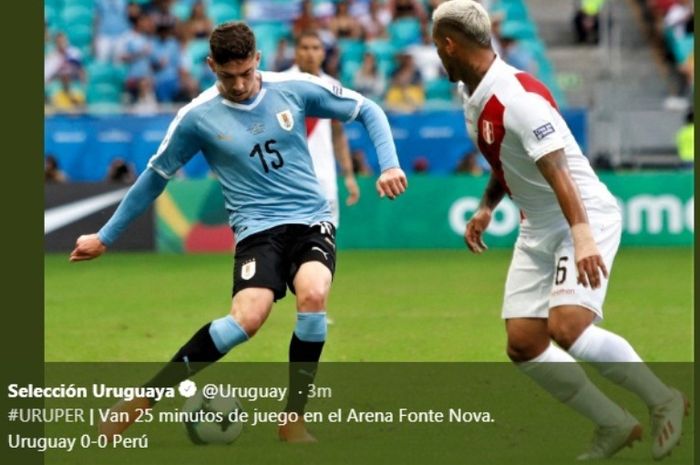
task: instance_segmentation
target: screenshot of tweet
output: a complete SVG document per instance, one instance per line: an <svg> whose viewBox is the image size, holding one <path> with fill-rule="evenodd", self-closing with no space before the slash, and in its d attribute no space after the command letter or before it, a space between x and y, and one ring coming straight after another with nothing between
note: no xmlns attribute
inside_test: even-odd
<svg viewBox="0 0 700 465"><path fill-rule="evenodd" d="M279 363L219 363L170 387L145 384L163 365L155 364L47 364L45 386L8 384L6 394L10 409L6 412L9 429L6 447L31 451L43 455L45 464L129 463L133 465L161 463L183 464L278 463L287 459L307 463L438 463L497 464L516 463L559 464L574 460L589 445L595 427L565 404L542 391L510 363L320 363L311 374L308 366ZM594 367L584 369L615 402L647 425L650 420L645 405L637 398L602 381ZM688 364L652 364L650 368L692 401L692 366ZM677 449L668 463L692 463L693 422L685 420L683 434L687 443ZM619 454L640 463L651 462L649 433L639 443ZM21 426L40 424L43 435L21 434ZM313 383L303 383L312 374Z"/></svg>

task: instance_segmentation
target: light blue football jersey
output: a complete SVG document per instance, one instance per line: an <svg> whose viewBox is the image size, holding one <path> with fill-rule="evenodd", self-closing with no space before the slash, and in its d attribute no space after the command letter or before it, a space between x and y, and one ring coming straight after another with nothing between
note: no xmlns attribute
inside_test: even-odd
<svg viewBox="0 0 700 465"><path fill-rule="evenodd" d="M239 242L252 234L283 224L309 224L333 220L328 204L321 192L307 147L305 116L336 119L345 122L351 121L357 116L364 98L356 92L337 86L330 86L314 76L301 73L259 72L262 78L261 91L247 102L235 103L222 97L215 85L205 91L178 112L157 152L149 161L149 167L168 180L190 159L201 150L211 169L221 183L230 222ZM389 162L385 169L398 165L398 160Z"/></svg>

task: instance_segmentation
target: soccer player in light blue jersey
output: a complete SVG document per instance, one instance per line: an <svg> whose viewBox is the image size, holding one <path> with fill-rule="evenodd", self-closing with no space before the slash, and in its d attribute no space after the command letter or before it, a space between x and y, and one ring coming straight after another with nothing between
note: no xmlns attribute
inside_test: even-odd
<svg viewBox="0 0 700 465"><path fill-rule="evenodd" d="M80 236L70 257L71 261L89 260L101 256L134 219L144 211L164 189L168 180L200 150L222 186L230 224L237 237L232 304L229 314L203 325L146 386L172 386L219 359L255 334L265 321L275 301L284 297L287 287L296 294L297 319L289 349L290 362L304 363L304 369L290 370L290 390L286 411L302 413L306 403L306 386L312 382L326 336L327 322L325 310L335 266L335 232L329 207L316 178L306 143L305 116L330 118L346 122L357 119L365 126L376 148L382 172L376 184L379 195L394 199L405 191L408 182L400 167L386 116L377 105L353 91L325 83L317 77L302 73L282 74L257 71L260 57L252 30L241 21L219 25L211 34L209 65L217 77L217 83L179 111L159 148L109 221L98 233ZM129 412L129 422L103 423L99 431L111 437L124 431L135 419L137 409L153 407L153 400L140 398L114 405L113 411ZM314 440L300 420L280 427L280 439L291 442L310 442Z"/></svg>

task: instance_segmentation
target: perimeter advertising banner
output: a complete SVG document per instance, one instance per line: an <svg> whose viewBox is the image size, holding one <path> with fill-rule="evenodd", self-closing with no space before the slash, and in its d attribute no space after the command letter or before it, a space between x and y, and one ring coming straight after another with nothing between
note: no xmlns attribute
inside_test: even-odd
<svg viewBox="0 0 700 465"><path fill-rule="evenodd" d="M164 137L173 115L56 115L44 118L44 140L45 154L53 155L69 179L75 182L95 182L104 179L111 161L118 157L130 162L139 173L144 169ZM453 172L464 154L473 150L474 146L467 136L461 109L436 111L423 111L409 114L387 113L402 166L411 167L418 158L428 159L432 174L447 175ZM372 168L377 172L379 168L376 153L365 129L356 121L345 126L351 150L362 150ZM579 109L562 110L562 115L585 154L587 145L586 111ZM209 174L209 168L203 156L199 153L183 167L183 172L187 178L203 179ZM282 13L281 5L278 1L278 14Z"/></svg>
<svg viewBox="0 0 700 465"><path fill-rule="evenodd" d="M69 252L74 248L76 239L81 235L97 232L109 219L116 210L119 203L130 187L129 185L103 182L96 183L74 183L46 184L44 188L45 199L44 226L44 248L46 252ZM150 251L154 249L154 209L150 207L135 220L110 250L137 251Z"/></svg>
<svg viewBox="0 0 700 465"><path fill-rule="evenodd" d="M179 180L171 181L165 191L156 201L156 250L167 252L216 252L233 250L234 240L232 232L229 226L222 193L219 183L213 179L203 179L201 180Z"/></svg>
<svg viewBox="0 0 700 465"><path fill-rule="evenodd" d="M464 248L462 236L466 223L477 207L488 178L463 176L439 177L412 175L409 180L409 188L405 195L394 201L378 198L374 185L374 179L367 178L359 180L362 191L360 202L352 207L342 206L338 242L340 248ZM620 202L624 217L623 245L648 246L691 246L694 238L694 207L693 174L689 172L665 173L605 174L601 178ZM235 242L226 221L227 217L219 185L214 179L192 181L175 181L170 183L166 192L157 202L157 250L170 252L231 251ZM520 220L519 210L507 198L499 206L485 238L486 243L491 247L511 247L516 237Z"/></svg>

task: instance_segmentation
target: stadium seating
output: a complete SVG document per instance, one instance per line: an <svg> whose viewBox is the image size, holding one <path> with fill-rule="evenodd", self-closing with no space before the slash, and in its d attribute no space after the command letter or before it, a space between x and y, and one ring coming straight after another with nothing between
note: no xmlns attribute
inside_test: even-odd
<svg viewBox="0 0 700 465"><path fill-rule="evenodd" d="M241 19L240 4L233 2L222 3L221 2L212 4L208 11L208 13L214 23L217 24L233 20Z"/></svg>
<svg viewBox="0 0 700 465"><path fill-rule="evenodd" d="M417 43L421 41L421 27L417 18L403 18L394 21L389 24L388 30L391 41L395 46L401 48Z"/></svg>
<svg viewBox="0 0 700 465"><path fill-rule="evenodd" d="M124 81L127 73L126 67L103 62L95 61L88 66L86 70L88 77L88 81L96 83L109 83L119 87Z"/></svg>
<svg viewBox="0 0 700 465"><path fill-rule="evenodd" d="M55 24L57 20L58 16L58 11L56 7L51 4L44 4L44 16L46 24Z"/></svg>
<svg viewBox="0 0 700 465"><path fill-rule="evenodd" d="M453 100L453 92L454 86L448 79L441 78L432 80L425 83L426 99L438 102L449 102Z"/></svg>
<svg viewBox="0 0 700 465"><path fill-rule="evenodd" d="M77 6L85 8L89 10L93 8L94 4L94 0L63 0L62 2L64 6L64 7L68 8L69 7L73 7Z"/></svg>
<svg viewBox="0 0 700 465"><path fill-rule="evenodd" d="M338 45L340 52L340 57L343 62L347 61L360 62L362 61L365 50L365 44L362 40L348 39L341 39L338 41Z"/></svg>
<svg viewBox="0 0 700 465"><path fill-rule="evenodd" d="M92 24L93 20L93 14L92 10L83 6L77 5L64 8L61 13L60 19L64 27L67 29L75 25Z"/></svg>
<svg viewBox="0 0 700 465"><path fill-rule="evenodd" d="M497 11L502 11L509 20L524 22L531 22L526 5L520 0L502 0L495 2L495 6L492 6L492 10Z"/></svg>
<svg viewBox="0 0 700 465"><path fill-rule="evenodd" d="M385 76L389 76L393 71L396 65L395 60L395 56L398 50L392 42L385 40L374 40L367 43L367 50L373 53L376 59L378 68Z"/></svg>
<svg viewBox="0 0 700 465"><path fill-rule="evenodd" d="M84 53L87 47L89 50L93 35L93 29L91 25L85 24L76 24L65 30L66 34L71 44L80 49Z"/></svg>
<svg viewBox="0 0 700 465"><path fill-rule="evenodd" d="M187 47L185 52L192 64L193 63L201 63L206 57L209 53L209 42L205 39L196 39L188 43Z"/></svg>
<svg viewBox="0 0 700 465"><path fill-rule="evenodd" d="M501 26L502 35L519 40L537 40L537 32L533 23L528 21L522 21L507 19Z"/></svg>
<svg viewBox="0 0 700 465"><path fill-rule="evenodd" d="M347 87L355 87L355 75L361 66L361 62L355 61L342 61L341 63L340 80L343 85Z"/></svg>
<svg viewBox="0 0 700 465"><path fill-rule="evenodd" d="M242 6L243 0L209 0L211 6L212 5L223 4L232 6L240 11Z"/></svg>
<svg viewBox="0 0 700 465"><path fill-rule="evenodd" d="M173 4L172 11L173 15L177 17L180 21L184 21L188 20L191 14L191 8L189 4L182 2L177 2Z"/></svg>
<svg viewBox="0 0 700 465"><path fill-rule="evenodd" d="M110 104L119 105L122 101L122 92L112 84L107 82L102 82L92 83L92 82L88 84L87 91L87 102L92 105L97 104Z"/></svg>
<svg viewBox="0 0 700 465"><path fill-rule="evenodd" d="M94 0L45 0L44 7L45 21L51 34L61 31L66 33L71 44L83 52L83 60L88 70L88 103L95 101L117 101L115 96L123 87L123 81L117 81L119 74L112 69L91 68L94 13ZM387 29L388 39L381 39L365 42L360 40L340 39L337 44L340 55L339 78L344 85L353 86L354 77L362 62L364 53L371 52L376 58L379 71L387 78L392 74L396 66L396 55L407 47L422 42L420 21L416 18L401 18L389 24ZM521 46L534 57L538 66L538 78L550 87L558 100L563 101L563 95L556 81L556 76L524 0L491 0L491 11L500 11L506 16L501 30L520 41ZM261 69L270 69L280 38L292 39L291 23L276 21L263 17L250 22L258 41L258 47L262 53ZM257 0L205 0L207 13L215 24L243 18ZM209 80L203 62L209 52L208 41L199 39L187 44L184 52L194 77ZM425 83L427 99L442 103L448 102L451 97L450 84L442 80ZM677 61L682 62L694 45L692 37L675 40L670 47ZM171 12L182 22L189 18L194 0L174 0ZM286 0L266 0L281 8L289 9L291 4ZM315 5L328 7L328 0L314 0ZM131 0L144 6L149 0Z"/></svg>
<svg viewBox="0 0 700 465"><path fill-rule="evenodd" d="M112 112L119 109L123 101L123 88L127 70L125 66L95 61L86 67L88 82L86 94L86 99L91 111L102 112Z"/></svg>
<svg viewBox="0 0 700 465"><path fill-rule="evenodd" d="M261 60L263 69L270 69L279 40L284 37L290 39L292 35L290 25L273 22L259 22L251 25L257 40L257 44L262 56Z"/></svg>
<svg viewBox="0 0 700 465"><path fill-rule="evenodd" d="M190 72L194 78L200 81L202 87L206 87L205 83L202 82L204 75L205 60L209 53L209 42L205 39L197 39L188 43L185 52L187 60L190 64Z"/></svg>

